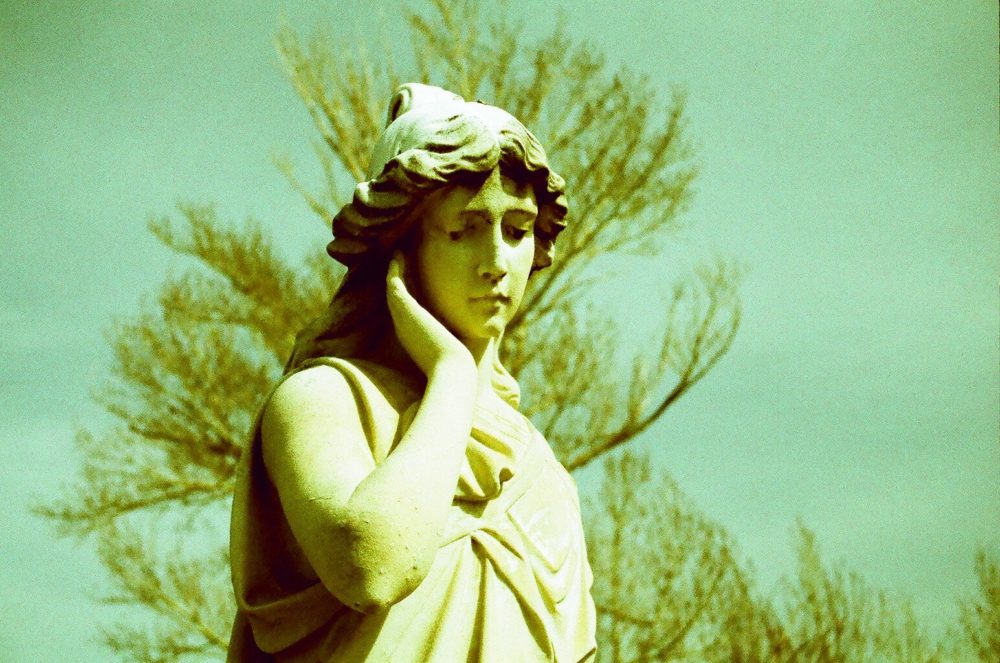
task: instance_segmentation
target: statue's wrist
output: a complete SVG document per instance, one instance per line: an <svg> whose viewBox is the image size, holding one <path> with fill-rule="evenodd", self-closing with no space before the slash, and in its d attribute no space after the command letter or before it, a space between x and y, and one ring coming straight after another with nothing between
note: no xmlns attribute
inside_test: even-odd
<svg viewBox="0 0 1000 663"><path fill-rule="evenodd" d="M475 364L470 357L464 357L457 355L443 358L435 364L428 375L428 381L442 381L456 388L468 388L474 390L477 379L477 372Z"/></svg>

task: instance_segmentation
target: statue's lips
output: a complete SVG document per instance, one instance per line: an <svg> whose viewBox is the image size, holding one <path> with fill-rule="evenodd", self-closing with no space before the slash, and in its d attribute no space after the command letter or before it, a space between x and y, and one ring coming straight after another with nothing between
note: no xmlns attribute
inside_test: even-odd
<svg viewBox="0 0 1000 663"><path fill-rule="evenodd" d="M496 293L490 293L481 296L470 298L470 301L488 303L501 303L505 304L510 302L511 300L509 296L503 293L498 292Z"/></svg>

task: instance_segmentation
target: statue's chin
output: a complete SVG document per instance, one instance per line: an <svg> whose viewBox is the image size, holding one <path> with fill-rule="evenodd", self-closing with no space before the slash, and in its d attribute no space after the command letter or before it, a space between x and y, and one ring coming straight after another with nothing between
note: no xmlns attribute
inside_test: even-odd
<svg viewBox="0 0 1000 663"><path fill-rule="evenodd" d="M480 336L483 339L497 339L501 337L505 330L507 322L506 316L498 315L492 318L483 324Z"/></svg>
<svg viewBox="0 0 1000 663"><path fill-rule="evenodd" d="M465 315L448 319L441 316L437 317L459 338L465 341L483 341L500 338L504 332L510 317L506 307L497 307L491 311L474 311Z"/></svg>
<svg viewBox="0 0 1000 663"><path fill-rule="evenodd" d="M468 324L464 329L452 331L460 340L467 345L471 343L478 345L493 340L498 341L503 335L506 324L505 320L498 321L489 321L473 326Z"/></svg>

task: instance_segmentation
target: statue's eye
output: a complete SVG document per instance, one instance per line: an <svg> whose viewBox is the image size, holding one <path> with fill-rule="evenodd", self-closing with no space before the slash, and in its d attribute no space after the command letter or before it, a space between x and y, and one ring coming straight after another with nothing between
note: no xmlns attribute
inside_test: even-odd
<svg viewBox="0 0 1000 663"><path fill-rule="evenodd" d="M448 232L448 236L451 241L456 241L460 240L463 236L464 232L463 230L454 230Z"/></svg>
<svg viewBox="0 0 1000 663"><path fill-rule="evenodd" d="M508 238L516 241L520 240L526 236L528 232L528 230L524 228L520 228L515 226L505 226L505 234Z"/></svg>

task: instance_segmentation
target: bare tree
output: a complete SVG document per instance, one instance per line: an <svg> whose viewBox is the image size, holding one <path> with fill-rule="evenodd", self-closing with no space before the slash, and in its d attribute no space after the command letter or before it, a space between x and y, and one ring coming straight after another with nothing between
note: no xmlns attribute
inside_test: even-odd
<svg viewBox="0 0 1000 663"><path fill-rule="evenodd" d="M283 263L257 224L237 229L220 223L212 207L181 206L181 224L154 218L150 230L170 249L192 259L199 267L164 283L156 300L132 319L118 324L111 340L114 356L111 381L96 397L120 424L98 434L82 430L76 439L84 462L78 480L59 500L38 510L58 524L61 533L95 539L114 590L106 600L114 605L145 607L151 627L137 627L132 617L105 631L105 643L127 661L214 660L224 651L234 610L226 555L228 507L236 465L260 401L279 375L297 329L318 314L335 279L331 261L314 258L296 267Z"/></svg>
<svg viewBox="0 0 1000 663"><path fill-rule="evenodd" d="M977 596L967 598L960 603L961 611L961 625L966 647L983 663L1000 660L1000 567L995 556L989 554L985 549L981 549L976 555L975 566L979 592Z"/></svg>
<svg viewBox="0 0 1000 663"><path fill-rule="evenodd" d="M823 561L814 535L800 523L795 529L797 567L782 579L776 591L768 595L756 588L749 568L738 559L725 530L698 512L669 477L653 475L648 459L628 452L607 459L602 494L587 509L589 543L595 576L594 596L599 608L599 661L606 663L696 662L781 663L939 663L951 659L944 645L932 643L921 631L909 604L872 589L857 575ZM969 609L971 632L982 643L990 610L981 608L989 599Z"/></svg>
<svg viewBox="0 0 1000 663"><path fill-rule="evenodd" d="M940 645L930 643L918 626L908 602L890 598L887 594L872 589L858 574L846 571L842 564L832 565L823 562L814 534L798 522L795 531L798 564L795 574L784 579L777 613L781 624L781 641L776 643L782 654L779 660L800 663L847 663L869 661L936 663L943 660L944 650Z"/></svg>
<svg viewBox="0 0 1000 663"><path fill-rule="evenodd" d="M571 226L560 236L556 264L533 277L521 311L508 329L504 359L527 393L526 409L568 468L579 469L632 441L703 377L729 349L740 321L737 266L718 260L673 277L672 294L649 312L661 316L656 342L630 338L595 303L590 289L604 274L598 262L610 254L627 266L629 257L657 255L677 228L696 170L686 138L683 95L663 103L642 77L625 70L611 71L596 50L558 30L533 44L510 22L478 15L476 3L433 0L427 13L408 16L413 53L409 59L387 46L378 59L367 57L363 48L322 34L305 41L289 28L281 29L276 44L291 81L318 129L319 183L304 181L287 157L276 164L325 225L347 200L383 125L385 98L403 80L431 82L508 109L536 133L573 194ZM260 401L280 374L296 332L324 309L342 273L320 248L295 264L280 258L261 223L225 224L210 206L182 205L176 217L151 220L150 229L168 250L187 258L190 270L165 282L154 301L114 328L112 379L96 397L119 423L105 431L81 431L77 441L84 461L78 480L59 500L40 509L63 533L94 540L113 586L108 602L144 609L145 621L130 615L104 633L107 647L128 661L214 660L224 652L232 610L225 545L233 474ZM784 611L756 591L724 531L700 515L668 478L651 479L648 463L627 454L606 464L606 487L589 520L604 661L712 660L861 660L809 655L843 649L843 629L830 631L831 620L843 614L855 620L856 605L830 590L818 604L818 557L802 556L811 572L801 573ZM835 575L833 589L843 591L843 578Z"/></svg>
<svg viewBox="0 0 1000 663"><path fill-rule="evenodd" d="M648 459L626 452L606 461L604 484L598 499L586 505L589 549L595 577L594 596L599 609L598 660L607 663L633 663L659 661L763 660L767 658L734 657L728 641L738 635L747 649L759 650L763 643L748 644L749 638L758 637L763 620L744 571L735 560L731 542L723 529L700 514L681 493L675 482L664 476L653 477Z"/></svg>

